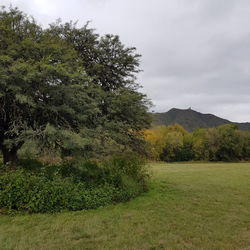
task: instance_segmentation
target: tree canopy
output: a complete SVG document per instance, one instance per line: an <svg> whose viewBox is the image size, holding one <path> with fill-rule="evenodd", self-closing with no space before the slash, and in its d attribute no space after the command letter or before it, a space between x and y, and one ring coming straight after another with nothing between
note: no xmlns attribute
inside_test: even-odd
<svg viewBox="0 0 250 250"><path fill-rule="evenodd" d="M63 24L59 22L52 24L46 30L38 25L34 19L28 16L16 8L11 8L7 10L3 8L0 12L0 145L5 163L15 164L17 160L17 151L28 138L37 138L43 145L57 147L67 154L76 146L82 154L110 151L108 145L114 150L124 150L128 148L143 150L143 140L141 134L142 129L150 126L150 117L148 113L149 102L144 95L138 92L139 85L136 80L136 75L139 71L139 56L134 48L129 48L122 44L118 36L108 35L101 37L86 25L79 28L72 22Z"/></svg>

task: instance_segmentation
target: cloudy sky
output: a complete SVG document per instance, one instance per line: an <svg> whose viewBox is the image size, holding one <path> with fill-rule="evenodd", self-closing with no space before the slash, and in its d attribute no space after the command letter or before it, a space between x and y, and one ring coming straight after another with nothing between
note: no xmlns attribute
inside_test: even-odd
<svg viewBox="0 0 250 250"><path fill-rule="evenodd" d="M17 6L25 12L35 17L43 27L59 18L64 22L71 20L78 20L79 25L84 25L86 21L91 20L91 27L95 28L98 33L103 34L107 33L118 34L127 46L135 46L141 55L141 67L143 71L139 76L139 80L142 86L142 90L154 103L154 111L163 112L173 107L184 109L190 107L195 110L206 113L212 113L229 120L242 122L250 120L250 9L250 0L244 0L116 0L0 0L0 5L10 5Z"/></svg>

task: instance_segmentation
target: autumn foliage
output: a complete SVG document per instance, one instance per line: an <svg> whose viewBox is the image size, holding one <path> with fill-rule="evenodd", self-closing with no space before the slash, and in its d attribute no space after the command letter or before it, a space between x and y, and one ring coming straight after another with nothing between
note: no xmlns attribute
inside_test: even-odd
<svg viewBox="0 0 250 250"><path fill-rule="evenodd" d="M203 161L225 161L246 160L250 158L250 132L238 130L236 125L229 124L231 125L223 125L216 128L204 129L198 129L191 133L187 132L184 128L179 125L163 126L158 126L144 131L144 137L149 146L149 157L154 160L161 160L170 162L177 161L202 160Z"/></svg>

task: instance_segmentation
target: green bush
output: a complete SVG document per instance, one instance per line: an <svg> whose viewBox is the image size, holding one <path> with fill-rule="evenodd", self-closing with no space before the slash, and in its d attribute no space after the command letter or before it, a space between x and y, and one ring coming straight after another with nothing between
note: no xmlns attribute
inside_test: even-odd
<svg viewBox="0 0 250 250"><path fill-rule="evenodd" d="M140 156L139 158L136 154L126 153L128 154L123 154L117 155L112 158L104 163L105 167L104 169L108 169L109 171L109 181L119 187L127 187L131 188L132 183L134 183L135 189L137 189L139 185L141 191L145 191L147 188L147 181L149 177L148 172L145 166L145 162Z"/></svg>
<svg viewBox="0 0 250 250"><path fill-rule="evenodd" d="M18 171L6 173L0 176L0 207L2 208L20 210L26 210L30 212L55 212L63 210L75 210L96 208L102 206L113 203L121 193L119 189L107 184L100 186L86 187L82 182L74 183L70 180L58 178L54 180L50 180L44 177L35 175L30 173L26 173L19 169Z"/></svg>
<svg viewBox="0 0 250 250"><path fill-rule="evenodd" d="M137 196L147 188L147 181L148 175L145 169L143 160L133 155L122 155L113 157L113 158L102 163L90 162L65 162L59 165L42 165L38 162L31 160L22 161L20 169L13 171L6 171L2 166L0 177L0 207L9 210L24 210L30 212L55 212L65 210L76 210L96 208L118 202L126 201Z"/></svg>

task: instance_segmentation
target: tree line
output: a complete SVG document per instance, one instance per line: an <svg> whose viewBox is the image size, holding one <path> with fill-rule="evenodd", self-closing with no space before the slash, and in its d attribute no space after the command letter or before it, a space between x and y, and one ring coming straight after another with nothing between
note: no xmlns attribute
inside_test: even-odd
<svg viewBox="0 0 250 250"><path fill-rule="evenodd" d="M156 160L160 160L169 162L180 161L188 161L192 160L205 161L227 161L250 160L250 132L238 130L236 125L232 124L224 125L215 128L203 129L198 129L191 133L187 132L184 128L179 125L163 126L158 126L151 129L145 130L144 135L149 147L149 158Z"/></svg>

